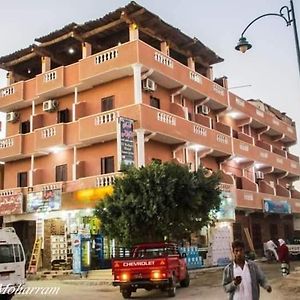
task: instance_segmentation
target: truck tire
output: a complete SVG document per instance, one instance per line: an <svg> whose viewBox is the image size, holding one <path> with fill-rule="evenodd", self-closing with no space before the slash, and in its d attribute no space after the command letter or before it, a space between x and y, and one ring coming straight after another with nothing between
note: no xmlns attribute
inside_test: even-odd
<svg viewBox="0 0 300 300"><path fill-rule="evenodd" d="M170 285L168 289L168 297L175 297L176 295L176 279L174 275L173 275L171 280L170 281Z"/></svg>
<svg viewBox="0 0 300 300"><path fill-rule="evenodd" d="M184 287L188 287L190 283L190 279L189 274L190 273L186 272L186 275L185 280L184 278L181 282L180 280L180 286L186 288Z"/></svg>
<svg viewBox="0 0 300 300"><path fill-rule="evenodd" d="M124 299L129 299L131 297L132 291L129 289L123 289L121 292Z"/></svg>

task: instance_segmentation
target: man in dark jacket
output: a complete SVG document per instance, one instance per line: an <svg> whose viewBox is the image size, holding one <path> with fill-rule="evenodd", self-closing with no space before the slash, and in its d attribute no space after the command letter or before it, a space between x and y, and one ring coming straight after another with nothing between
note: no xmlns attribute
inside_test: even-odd
<svg viewBox="0 0 300 300"><path fill-rule="evenodd" d="M234 258L232 262L225 267L223 274L223 286L226 292L229 293L229 300L258 300L260 295L260 285L270 293L272 290L271 286L268 284L265 276L261 269L252 261L247 261L245 258L245 251L244 242L237 240L232 243L232 247Z"/></svg>

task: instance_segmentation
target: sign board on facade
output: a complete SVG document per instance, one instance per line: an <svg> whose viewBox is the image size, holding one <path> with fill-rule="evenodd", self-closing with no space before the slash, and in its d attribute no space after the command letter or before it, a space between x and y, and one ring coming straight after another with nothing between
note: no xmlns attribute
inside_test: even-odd
<svg viewBox="0 0 300 300"><path fill-rule="evenodd" d="M0 196L0 215L2 216L9 215L22 214L23 212L22 201L23 203L23 194L21 193L16 193L18 194L4 196Z"/></svg>
<svg viewBox="0 0 300 300"><path fill-rule="evenodd" d="M59 210L61 207L61 190L46 190L48 191L38 192L28 193L27 198L26 212L30 213L33 212L43 212L55 210Z"/></svg>
<svg viewBox="0 0 300 300"><path fill-rule="evenodd" d="M235 221L235 206L236 208L235 200L233 194L233 193L226 191L222 191L220 195L221 201L220 207L218 212L217 213L217 220L220 221Z"/></svg>
<svg viewBox="0 0 300 300"><path fill-rule="evenodd" d="M118 128L118 141L119 161L120 165L122 164L129 165L134 164L134 139L133 130L134 120L123 117L119 117Z"/></svg>
<svg viewBox="0 0 300 300"><path fill-rule="evenodd" d="M282 201L275 201L268 199L264 199L263 202L263 211L267 213L287 214L291 214L292 210L291 205L286 201L280 200Z"/></svg>

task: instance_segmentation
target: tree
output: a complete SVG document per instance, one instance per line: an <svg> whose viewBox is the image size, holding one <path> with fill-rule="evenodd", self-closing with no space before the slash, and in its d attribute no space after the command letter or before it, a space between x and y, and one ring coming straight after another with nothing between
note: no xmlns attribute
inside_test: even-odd
<svg viewBox="0 0 300 300"><path fill-rule="evenodd" d="M115 179L113 194L107 196L97 204L95 212L96 216L100 218L102 226L102 232L111 238L115 238L123 244L128 246L138 242L157 241L163 240L166 237L170 239L177 240L188 237L193 232L214 221L214 211L218 210L220 205L219 174L215 173L209 174L208 170L201 167L195 172L190 172L187 167L172 163L167 162L162 164L154 162L148 166L139 168L131 167L124 171L124 175Z"/></svg>

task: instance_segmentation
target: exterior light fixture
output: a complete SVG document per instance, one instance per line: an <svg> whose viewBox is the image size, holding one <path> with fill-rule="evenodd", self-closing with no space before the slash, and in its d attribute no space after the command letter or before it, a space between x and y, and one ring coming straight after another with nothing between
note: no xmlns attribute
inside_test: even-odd
<svg viewBox="0 0 300 300"><path fill-rule="evenodd" d="M239 41L236 47L234 48L237 50L243 53L244 53L248 50L252 48L252 46L247 40L245 37L241 37L239 40Z"/></svg>
<svg viewBox="0 0 300 300"><path fill-rule="evenodd" d="M69 55L70 54L74 54L75 52L74 48L70 47L68 50Z"/></svg>
<svg viewBox="0 0 300 300"><path fill-rule="evenodd" d="M296 21L294 9L293 0L290 0L290 7L286 6L281 7L279 11L279 13L270 13L264 14L256 18L248 24L242 33L238 43L235 49L243 53L252 48L252 45L249 43L244 35L248 28L259 19L269 16L276 16L282 18L285 22L287 26L289 26L293 24L295 43L297 57L298 61L298 66L299 72L300 74L300 49L298 35Z"/></svg>

